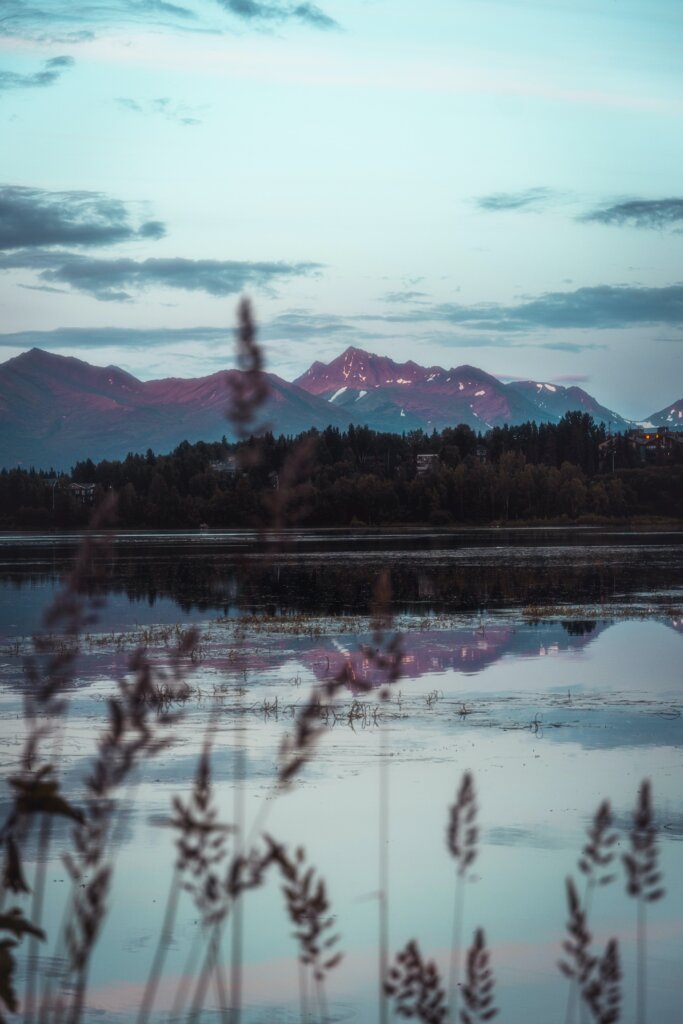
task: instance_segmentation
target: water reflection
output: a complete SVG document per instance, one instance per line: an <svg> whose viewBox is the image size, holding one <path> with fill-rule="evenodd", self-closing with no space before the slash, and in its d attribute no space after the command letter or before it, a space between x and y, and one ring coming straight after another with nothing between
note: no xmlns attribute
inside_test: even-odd
<svg viewBox="0 0 683 1024"><path fill-rule="evenodd" d="M416 679L437 673L476 675L504 657L529 658L551 657L562 652L581 652L610 624L587 620L578 622L526 625L511 622L498 625L464 626L460 628L421 632L407 631L404 636L400 678ZM302 660L320 681L329 676L341 675L343 667L351 689L360 692L366 684L379 686L384 680L373 659L363 650L371 639L368 635L353 645L342 645L339 640L316 647L305 654Z"/></svg>
<svg viewBox="0 0 683 1024"><path fill-rule="evenodd" d="M683 596L683 532L663 535L580 531L517 531L513 542L508 531L472 531L465 534L402 533L393 535L290 534L275 553L251 534L120 535L116 541L105 587L110 596L121 595L120 614L131 604L142 622L155 620L146 609L158 606L158 621L171 621L175 607L185 614L211 612L228 615L243 612L346 614L369 612L375 578L381 568L390 567L395 612L431 613L578 602L600 603L675 600ZM23 623L36 629L41 610L72 563L79 538L46 535L37 537L7 536L0 538L0 607L9 611L18 603Z"/></svg>
<svg viewBox="0 0 683 1024"><path fill-rule="evenodd" d="M467 893L465 933L482 924L491 945L502 1019L511 1024L563 1019L567 990L556 968L566 915L564 879L575 867L591 816L604 796L612 799L623 845L639 783L646 775L653 779L667 900L647 910L651 1020L674 1021L679 1013L683 896L674 882L683 868L681 785L681 619L664 611L657 599L681 592L681 548L650 540L627 544L606 537L525 547L486 543L405 548L402 535L383 552L374 536L347 552L325 537L291 540L294 547L269 563L249 539L129 539L117 543L105 623L84 645L60 755L66 791L78 793L96 743L115 676L125 671L126 652L142 639L135 624L203 620L206 636L191 679L194 689L177 722L176 742L142 770L119 815L119 849L109 918L92 967L87 1019L130 1024L140 1003L173 875L174 849L165 821L173 797L186 794L209 721L215 730L215 776L221 810L230 817L236 777L243 783L247 826L264 826L281 841L302 846L325 877L347 956L330 986L331 1018L369 1024L376 1022L378 765L390 763L390 944L393 953L415 935L426 953L445 968L449 955L453 866L443 841L448 807L463 770L475 772L482 840L474 879ZM367 612L372 574L389 559L404 638L403 673L382 716L356 728L342 715L329 721L314 759L289 795L275 799L277 751L310 687L345 669L349 684L339 703L372 702L379 676L362 646L373 642L366 620L337 614ZM245 906L245 1024L299 1020L295 949L275 880L262 891L250 893ZM20 551L0 546L5 638L29 633L75 546L45 538L21 562ZM632 1019L636 913L621 880L597 894L592 925L600 944L618 934L626 979L626 1019ZM0 745L7 774L16 768L23 685L22 661L5 642L0 664ZM156 1006L166 1022L201 924L194 906L183 893ZM70 842L67 822L56 825L45 896L48 932L58 936L69 885L61 857ZM595 610L616 597L631 605L647 601L654 609L643 621L619 621ZM540 611L535 621L520 615L519 604L567 602L578 610L562 621ZM255 610L237 660L236 609ZM44 975L59 965L60 949L52 942L39 963ZM212 989L205 1021L216 1019L217 1001ZM127 627L123 646L112 630L118 621ZM161 640L149 653L161 659L167 652ZM283 612L288 622L272 621L267 611ZM277 697L279 713L263 710ZM434 620L427 612L454 613Z"/></svg>

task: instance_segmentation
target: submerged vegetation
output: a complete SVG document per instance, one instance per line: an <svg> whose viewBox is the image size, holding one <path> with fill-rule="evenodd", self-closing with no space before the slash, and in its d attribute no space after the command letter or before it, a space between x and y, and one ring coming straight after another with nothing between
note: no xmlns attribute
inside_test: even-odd
<svg viewBox="0 0 683 1024"><path fill-rule="evenodd" d="M143 765L173 742L188 702L205 696L193 685L192 674L210 650L214 638L183 627L135 631L126 639L105 627L102 574L110 548L113 502L101 502L76 562L27 657L24 695L27 730L9 782L10 806L0 833L4 856L0 921L0 1015L20 1013L25 1024L78 1024L89 1019L88 994L91 963L110 909L123 802ZM390 573L382 570L371 583L371 616L361 621L369 636L358 652L367 671L357 674L352 660L344 657L337 669L328 665L319 682L290 712L291 728L282 741L270 799L261 816L247 827L243 788L244 749L238 745L233 779L234 807L229 817L220 804L212 770L217 717L227 711L237 720L256 709L265 717L280 714L279 705L248 703L246 685L212 693L201 754L185 794L173 800L165 825L175 837L175 863L166 904L136 1023L152 1020L182 898L191 901L201 924L188 952L188 968L177 981L171 1017L199 1023L211 988L215 989L221 1021L240 1024L243 1010L243 914L248 894L274 875L279 881L296 948L300 1022L331 1022L326 983L343 958L334 905L321 872L301 844L284 844L265 827L273 800L284 800L307 765L314 760L327 727L338 722L381 727L383 719L403 712L400 690L405 648L393 618ZM391 962L386 918L391 904L386 857L390 799L388 750L383 746L380 761L378 832L378 938L377 1019L384 1023L390 1012L430 1024L482 1024L505 1012L505 987L496 981L483 925L476 926L463 959L463 905L480 841L474 776L466 771L457 784L455 802L443 812L447 848L456 866L449 979L444 982L436 962L422 954L418 937L409 937ZM611 936L602 950L593 942L594 891L617 882L616 831L610 805L604 801L595 814L577 867L587 883L582 897L573 878L567 880L568 923L560 969L570 982L566 1017L610 1024L620 1020L626 985L618 940ZM114 696L110 696L89 772L73 793L59 777L69 697L73 691L79 651L88 644L130 655ZM646 1023L646 905L664 896L650 781L641 782L623 861L627 893L636 900L638 947L637 993L638 1024ZM277 529L293 520L307 522L324 500L311 489L310 437L295 447L285 449L270 513ZM70 825L70 845L64 857L70 885L63 922L48 934L44 911L46 874L57 821ZM246 433L253 409L262 401L261 364L248 304L240 306L240 351L249 389L234 396L234 421ZM224 660L235 677L250 672L249 654L261 634L280 629L280 618L256 616L225 625L231 644L223 644ZM249 475L270 471L251 441L239 449L244 469L229 479L243 509L261 515L247 494ZM58 971L42 972L40 948L50 940L65 952ZM321 621L303 616L284 628L317 636ZM439 483L428 476L404 483L428 495ZM443 705L437 690L424 695L424 709L436 714ZM466 721L475 711L463 704L450 711ZM537 716L524 726L537 734L542 720ZM581 481L560 467L558 480ZM486 469L475 459L462 474ZM165 496L158 508L173 507L166 484ZM276 550L277 534L270 533L267 544ZM224 953L230 931L230 960ZM457 474L459 464L441 474Z"/></svg>

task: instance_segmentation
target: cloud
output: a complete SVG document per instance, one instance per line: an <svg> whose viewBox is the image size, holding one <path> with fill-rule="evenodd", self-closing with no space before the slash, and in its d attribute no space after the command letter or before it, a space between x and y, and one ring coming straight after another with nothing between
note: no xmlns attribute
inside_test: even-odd
<svg viewBox="0 0 683 1024"><path fill-rule="evenodd" d="M324 13L316 4L310 3L302 3L296 5L292 10L292 16L316 28L325 29L339 28L339 24L332 18Z"/></svg>
<svg viewBox="0 0 683 1024"><path fill-rule="evenodd" d="M313 313L307 310L292 310L275 317L262 327L262 331L270 338L282 338L284 334L297 340L325 335L343 333L358 330L349 320L334 314Z"/></svg>
<svg viewBox="0 0 683 1024"><path fill-rule="evenodd" d="M0 185L0 250L42 248L55 245L96 246L121 242L138 238L157 239L165 235L165 226L158 221L148 221L136 228L131 224L129 211L122 202L100 193L80 191L58 192L20 186Z"/></svg>
<svg viewBox="0 0 683 1024"><path fill-rule="evenodd" d="M409 322L434 321L463 326L471 330L502 332L517 332L544 329L596 329L623 328L647 324L683 325L683 283L662 287L613 286L605 285L579 288L573 291L547 293L516 305L481 304L469 306L452 303L443 303L378 318L391 322ZM564 342L550 343L556 347Z"/></svg>
<svg viewBox="0 0 683 1024"><path fill-rule="evenodd" d="M90 38L99 32L123 26L147 25L179 31L220 31L230 26L225 17L259 28L272 24L297 23L321 30L337 29L339 24L315 3L286 0L211 0L207 3L196 0L187 0L183 5L162 0L4 0L1 27L5 35L44 40L79 41Z"/></svg>
<svg viewBox="0 0 683 1024"><path fill-rule="evenodd" d="M168 120L184 126L193 126L201 124L202 120L197 115L198 109L175 103L168 97L160 97L147 101L140 102L128 97L118 97L115 102L121 107L132 112L147 115L159 115Z"/></svg>
<svg viewBox="0 0 683 1024"><path fill-rule="evenodd" d="M538 340L535 336L496 335L486 336L459 333L456 335L434 332L425 333L421 330L420 336L423 340L427 340L441 345L446 348L455 348L459 349L468 348L474 349L487 348L506 349L521 348L576 353L608 349L607 345L595 342L555 341Z"/></svg>
<svg viewBox="0 0 683 1024"><path fill-rule="evenodd" d="M188 347L187 358L190 346L209 345L228 346L217 358L224 362L229 358L234 335L234 322L223 326L205 326L143 328L89 327L76 328L62 327L46 331L34 330L0 333L0 348L27 348L36 347L49 350L66 350L73 349L90 350L116 348L138 350L184 345ZM279 363L287 352L287 343L296 342L296 352L309 345L316 346L315 354L319 356L321 339L342 335L340 343L345 346L353 341L362 339L366 341L384 339L385 335L372 332L359 331L356 326L333 314L318 314L304 310L294 310L279 315L268 321L257 321L258 338L264 342L277 342L272 351L277 351ZM208 357L203 353L199 358L204 362Z"/></svg>
<svg viewBox="0 0 683 1024"><path fill-rule="evenodd" d="M421 291L409 290L392 291L385 293L383 297L384 301L391 303L407 303L415 301L421 301L429 298L428 293Z"/></svg>
<svg viewBox="0 0 683 1024"><path fill-rule="evenodd" d="M495 193L475 198L476 205L481 209L487 212L496 212L513 211L523 209L538 209L546 206L548 202L557 197L558 193L546 187L535 187L523 191L507 193Z"/></svg>
<svg viewBox="0 0 683 1024"><path fill-rule="evenodd" d="M214 296L224 296L239 292L249 285L268 290L276 280L296 276L309 276L318 272L323 265L315 263L260 262L201 260L178 258L151 258L141 261L128 258L114 259L99 259L73 253L54 253L44 250L22 250L10 254L0 255L0 270L23 269L36 270L41 281L49 285L67 284L72 288L102 301L129 301L132 297L129 291L141 291L153 286L191 291L201 291Z"/></svg>
<svg viewBox="0 0 683 1024"><path fill-rule="evenodd" d="M364 345L377 340L386 341L386 333L363 326L359 326L359 322L370 318L358 317L345 317L340 315L315 312L307 309L297 309L288 311L260 324L259 335L265 341L286 344L291 342L298 346L309 343L317 346L316 357L320 354L320 344L326 344L331 338L333 344L352 344ZM281 352L280 344L277 351Z"/></svg>
<svg viewBox="0 0 683 1024"><path fill-rule="evenodd" d="M273 2L264 2L264 0L217 0L225 10L246 22L281 22L289 20L299 21L320 29L328 29L337 28L338 24L315 4L310 2L292 4Z"/></svg>
<svg viewBox="0 0 683 1024"><path fill-rule="evenodd" d="M578 218L581 222L594 222L609 225L626 226L649 229L660 229L683 222L683 197L670 197L656 200L634 199L602 207L587 213Z"/></svg>
<svg viewBox="0 0 683 1024"><path fill-rule="evenodd" d="M98 29L112 28L121 25L149 24L162 27L188 28L193 26L197 18L197 12L187 5L183 6L162 0L3 0L2 30L4 35L43 40L80 41L92 38Z"/></svg>
<svg viewBox="0 0 683 1024"><path fill-rule="evenodd" d="M0 92L28 88L40 88L54 85L66 70L74 66L75 62L71 56L59 56L47 60L43 62L42 70L28 74L23 74L0 69Z"/></svg>
<svg viewBox="0 0 683 1024"><path fill-rule="evenodd" d="M37 285L19 284L19 287L28 290L59 294L69 294L69 290L65 288L57 288L44 285Z"/></svg>
<svg viewBox="0 0 683 1024"><path fill-rule="evenodd" d="M0 334L0 348L24 348L37 347L49 350L74 349L90 349L115 347L145 350L149 348L165 347L178 343L226 343L228 353L233 339L234 325L224 327L152 328L114 328L110 327L60 328L48 331L28 331Z"/></svg>
<svg viewBox="0 0 683 1024"><path fill-rule="evenodd" d="M560 384L575 385L589 383L592 378L590 375L580 374L568 374L564 375L556 376L552 378L553 382Z"/></svg>

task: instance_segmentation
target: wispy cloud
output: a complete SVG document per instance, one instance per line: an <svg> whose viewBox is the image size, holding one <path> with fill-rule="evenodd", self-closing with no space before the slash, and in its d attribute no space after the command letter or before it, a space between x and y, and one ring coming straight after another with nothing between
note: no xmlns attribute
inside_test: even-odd
<svg viewBox="0 0 683 1024"><path fill-rule="evenodd" d="M72 57L64 55L51 58L43 62L42 69L36 72L25 74L0 69L0 93L7 91L28 88L44 88L55 84L60 79L64 72L74 66L75 61Z"/></svg>
<svg viewBox="0 0 683 1024"><path fill-rule="evenodd" d="M145 101L138 101L129 97L119 97L115 100L119 106L134 113L146 115L157 115L183 126L195 126L202 123L201 118L197 116L199 109L176 103L168 97L160 97Z"/></svg>
<svg viewBox="0 0 683 1024"><path fill-rule="evenodd" d="M73 350L119 349L126 350L169 349L174 346L186 346L187 354L201 347L220 347L215 357L220 362L230 361L235 323L229 323L224 326L205 326L141 328L131 327L62 327L51 330L34 330L0 333L0 348L22 348L38 347L49 350ZM301 351L314 347L310 358L320 355L320 342L331 338L331 348L386 338L383 334L365 330L335 314L319 314L305 310L293 310L258 323L259 339L265 343L274 343L271 350L277 353L278 368L289 362L300 373ZM200 361L207 362L207 348L201 350Z"/></svg>
<svg viewBox="0 0 683 1024"><path fill-rule="evenodd" d="M390 303L401 303L420 302L429 298L428 293L422 291L412 290L399 290L387 292L383 296L383 300Z"/></svg>
<svg viewBox="0 0 683 1024"><path fill-rule="evenodd" d="M626 226L649 229L659 229L683 223L683 197L669 197L653 200L638 198L627 200L598 208L587 213L577 219L584 222L595 222L608 225Z"/></svg>
<svg viewBox="0 0 683 1024"><path fill-rule="evenodd" d="M576 353L607 349L607 345L593 341L559 341L548 340L533 334L519 335L512 334L464 335L458 331L457 335L434 332L424 334L421 330L420 337L447 348L462 349L531 349L569 353Z"/></svg>
<svg viewBox="0 0 683 1024"><path fill-rule="evenodd" d="M552 379L555 383L566 385L576 385L588 383L592 379L590 375L578 374L569 374L565 375L554 376Z"/></svg>
<svg viewBox="0 0 683 1024"><path fill-rule="evenodd" d="M624 328L644 324L683 325L683 283L663 287L613 286L606 285L579 288L573 291L547 293L515 305L483 304L469 306L453 303L443 303L408 311L389 314L378 318L390 322L406 322L439 321L476 330L499 332L518 332L542 329L593 329ZM554 347L566 342L556 342Z"/></svg>
<svg viewBox="0 0 683 1024"><path fill-rule="evenodd" d="M151 25L170 28L198 28L198 16L194 8L195 0L183 6L163 0L3 0L2 30L5 35L44 40L72 41L77 42L92 38L99 31L126 25Z"/></svg>
<svg viewBox="0 0 683 1024"><path fill-rule="evenodd" d="M18 251L0 256L0 270L28 269L37 271L39 279L48 285L63 284L102 301L131 301L131 292L141 292L153 286L191 291L201 291L213 296L224 296L236 293L248 286L271 290L276 281L297 276L310 276L319 272L323 265L315 263L302 263L196 260L181 258L151 258L140 261L128 258L114 259L100 259L74 253L56 253L39 249Z"/></svg>
<svg viewBox="0 0 683 1024"><path fill-rule="evenodd" d="M218 0L219 4L226 10L243 21L250 22L281 22L291 20L302 22L319 29L328 29L337 28L338 24L330 17L315 3L307 2L298 3L266 2L262 0Z"/></svg>
<svg viewBox="0 0 683 1024"><path fill-rule="evenodd" d="M358 327L358 319L351 316L341 316L336 313L325 313L313 312L308 309L292 309L267 321L259 326L259 334L265 341L294 342L298 345L303 342L325 342L328 338L340 335L340 341L345 345L354 342L360 343L386 338L385 334L362 327Z"/></svg>
<svg viewBox="0 0 683 1024"><path fill-rule="evenodd" d="M138 238L157 239L165 235L165 227L160 221L147 221L136 227L131 222L130 212L124 203L101 193L81 191L55 191L12 185L0 185L0 250L25 249L53 246L97 246L118 243Z"/></svg>
<svg viewBox="0 0 683 1024"><path fill-rule="evenodd" d="M268 25L291 23L322 30L338 28L338 23L315 3L286 0L212 0L211 4L197 0L187 0L182 4L158 0L3 0L1 29L5 35L46 40L80 41L116 27L145 25L170 29L200 31L222 31L237 23L257 29Z"/></svg>
<svg viewBox="0 0 683 1024"><path fill-rule="evenodd" d="M482 210L489 212L504 212L525 209L539 210L544 208L552 201L558 198L559 193L547 187L536 187L516 192L500 192L474 198L476 205Z"/></svg>
<svg viewBox="0 0 683 1024"><path fill-rule="evenodd" d="M222 327L197 326L184 328L114 328L110 327L60 328L48 331L26 331L0 334L0 348L19 348L40 347L48 350L109 348L142 349L165 347L179 343L225 343L227 353L232 342L234 325Z"/></svg>
<svg viewBox="0 0 683 1024"><path fill-rule="evenodd" d="M313 312L303 309L299 309L286 312L276 316L261 326L260 330L264 337L271 339L276 339L285 337L298 340L314 338L335 334L353 332L357 331L357 327L348 319L338 315Z"/></svg>

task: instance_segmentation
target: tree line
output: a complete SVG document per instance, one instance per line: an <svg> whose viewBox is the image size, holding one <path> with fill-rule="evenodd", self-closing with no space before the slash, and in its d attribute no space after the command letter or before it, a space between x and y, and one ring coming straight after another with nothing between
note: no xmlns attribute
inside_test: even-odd
<svg viewBox="0 0 683 1024"><path fill-rule="evenodd" d="M587 414L571 411L557 424L506 426L479 435L465 425L430 433L419 430L401 435L374 431L366 426L309 431L295 438L270 434L237 442L181 443L171 454L129 454L123 461L77 462L70 478L47 471L12 469L0 472L0 529L80 528L86 524L96 504L112 491L116 493L120 528L252 527L272 523L274 509L287 504L288 519L302 526L326 527L398 523L435 525L644 517L680 517L683 506L683 467L680 452L665 465L642 465L625 435L615 435L605 452L606 431ZM85 502L67 486L71 483L95 484L93 503ZM418 455L438 455L427 472L418 472Z"/></svg>

